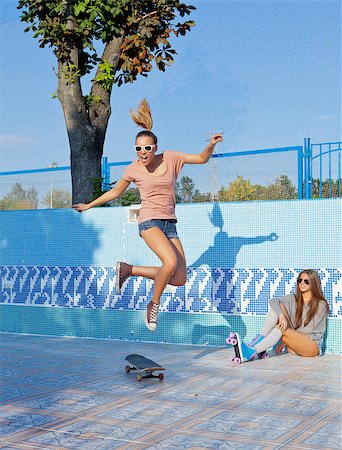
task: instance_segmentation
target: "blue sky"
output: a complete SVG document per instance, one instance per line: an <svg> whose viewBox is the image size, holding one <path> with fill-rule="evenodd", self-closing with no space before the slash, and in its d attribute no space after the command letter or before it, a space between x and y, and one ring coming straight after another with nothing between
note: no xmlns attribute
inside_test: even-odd
<svg viewBox="0 0 342 450"><path fill-rule="evenodd" d="M197 1L187 1L198 8L192 17L197 24L187 36L175 39L174 46L178 52L174 65L164 73L154 70L149 77L119 88L115 86L112 95L112 111L105 144L105 154L111 162L130 160L135 157L133 149L136 128L129 116L129 109L136 106L144 96L149 100L154 114L155 132L158 136L161 149L175 149L196 154L203 149L209 130L225 131L224 140L217 151L224 152L302 145L304 137L311 137L313 142L341 141L341 1ZM25 26L20 22L15 0L2 0L0 27L0 100L1 104L0 131L1 171L46 167L54 160L60 166L69 165L69 149L64 121L59 101L50 99L57 87L57 80L52 68L57 66L51 49L39 49L37 40L23 31ZM86 95L90 83L86 81L82 84Z"/></svg>

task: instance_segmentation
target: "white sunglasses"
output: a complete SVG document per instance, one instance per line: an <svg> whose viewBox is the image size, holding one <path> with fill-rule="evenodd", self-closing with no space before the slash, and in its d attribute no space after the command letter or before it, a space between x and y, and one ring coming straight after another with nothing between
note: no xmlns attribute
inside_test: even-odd
<svg viewBox="0 0 342 450"><path fill-rule="evenodd" d="M152 152L152 151L156 145L147 145L143 146L134 146L135 151L138 152L142 151L143 149L147 152Z"/></svg>

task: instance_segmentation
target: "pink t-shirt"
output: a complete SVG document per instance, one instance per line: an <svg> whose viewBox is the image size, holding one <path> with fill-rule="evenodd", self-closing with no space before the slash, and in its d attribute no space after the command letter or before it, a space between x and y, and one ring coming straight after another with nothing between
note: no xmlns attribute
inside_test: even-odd
<svg viewBox="0 0 342 450"><path fill-rule="evenodd" d="M127 168L123 175L123 179L129 182L134 182L137 186L139 190L141 198L141 206L138 223L153 219L176 219L175 212L175 206L176 202L174 190L175 184L179 173L185 162L186 154L178 151L164 151L163 156L163 163L166 167L165 172L160 175L156 175L148 172L145 168L140 165L138 160L133 161Z"/></svg>

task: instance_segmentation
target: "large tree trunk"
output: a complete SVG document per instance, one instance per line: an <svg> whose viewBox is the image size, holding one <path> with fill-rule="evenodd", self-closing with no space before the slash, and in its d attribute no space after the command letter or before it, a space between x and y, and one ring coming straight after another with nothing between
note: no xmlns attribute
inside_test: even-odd
<svg viewBox="0 0 342 450"><path fill-rule="evenodd" d="M100 102L93 101L88 110L85 104L80 81L80 76L76 73L79 67L78 54L78 49L70 43L70 53L68 58L58 62L58 96L63 109L69 139L72 186L72 204L90 202L94 194L94 183L101 178L101 165L105 136L111 111L110 104L111 89L106 91L94 80L90 96L101 98ZM120 55L120 48L123 38L122 36L114 39L106 45L102 58L107 60L116 70ZM68 29L72 30L74 20L70 17ZM75 71L74 75L70 74L70 68Z"/></svg>
<svg viewBox="0 0 342 450"><path fill-rule="evenodd" d="M75 129L68 130L69 139L71 152L70 152L72 187L72 200L73 204L90 202L93 198L94 192L95 181L101 179L101 162L103 153L104 137L99 135L100 134L95 127L91 127L82 125Z"/></svg>
<svg viewBox="0 0 342 450"><path fill-rule="evenodd" d="M79 77L75 77L72 82L65 75L65 71L70 62L66 63L59 62L59 75L58 96L63 109L69 141L70 147L70 156L72 187L72 204L89 202L93 198L94 184L95 179L101 178L101 160L103 152L104 138L100 123L93 125L90 120L83 97ZM104 126L106 130L109 115Z"/></svg>

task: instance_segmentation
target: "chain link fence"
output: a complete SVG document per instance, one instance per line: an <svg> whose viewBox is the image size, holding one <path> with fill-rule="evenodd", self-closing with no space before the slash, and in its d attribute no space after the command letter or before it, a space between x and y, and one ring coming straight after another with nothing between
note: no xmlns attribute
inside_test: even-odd
<svg viewBox="0 0 342 450"><path fill-rule="evenodd" d="M305 180L306 154L301 146L218 154L214 154L208 163L203 165L184 165L176 185L176 198L178 203L203 202L218 201L222 202L293 199L303 199L304 183L312 182L312 193L322 197L341 196L341 159L340 155L341 143L312 144L314 168L313 175L322 180L323 175L327 173L328 183ZM0 173L0 210L48 209L57 208L70 208L72 199L70 166L57 167L54 162L49 168ZM108 163L104 157L102 170L103 182L103 190L109 190L120 179L129 162ZM124 206L141 203L138 190L133 183L113 205ZM316 166L325 158L327 169L322 163L317 173Z"/></svg>
<svg viewBox="0 0 342 450"><path fill-rule="evenodd" d="M281 149L270 149L246 152L230 153L213 155L208 164L200 165L185 165L180 173L176 186L176 199L178 203L222 201L241 201L287 199L301 198L301 190L297 188L301 185L301 175L299 175L298 166L302 147L289 147ZM115 204L124 206L139 203L140 199L138 189L132 184ZM120 179L126 166L110 163L110 181L114 182Z"/></svg>
<svg viewBox="0 0 342 450"><path fill-rule="evenodd" d="M71 206L72 191L71 182L70 167L52 167L45 169L35 169L23 171L9 172L0 173L0 210L16 210L39 209L67 208Z"/></svg>

